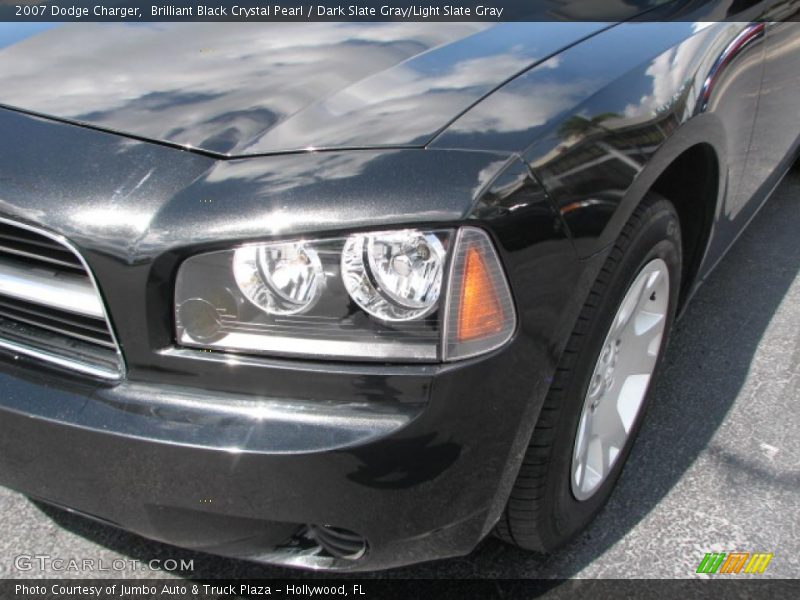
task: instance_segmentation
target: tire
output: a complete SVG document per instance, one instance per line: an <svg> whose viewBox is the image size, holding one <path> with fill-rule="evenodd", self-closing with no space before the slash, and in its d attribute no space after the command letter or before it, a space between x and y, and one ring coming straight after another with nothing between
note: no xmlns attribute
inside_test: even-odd
<svg viewBox="0 0 800 600"><path fill-rule="evenodd" d="M564 544L585 528L602 508L610 496L640 428L676 312L682 262L679 217L670 201L650 193L636 209L611 250L588 296L560 361L504 512L495 529L495 534L503 540L526 550L549 552ZM650 377L634 388L645 391L631 395L619 392L616 401L608 400L597 409L598 401L590 404L588 400L605 390L613 398L616 388L626 389L629 380L641 383L641 375L618 384L616 372L633 363L632 356L646 357L643 353L629 349L615 350L621 343L611 331L612 324L619 328L629 310L620 310L624 299L629 306L638 293L637 310L645 311L651 302L658 302L663 315L663 333L646 333L655 337L647 346L647 360L654 363ZM614 406L596 423L607 423L615 412L623 428L613 427L617 440L627 424L627 436L622 447L599 451L602 436L595 436L589 446L583 443L576 447L579 429L603 411L603 406ZM606 475L592 490L586 491L597 478L588 464L578 468L591 454L581 454L581 449L590 447L596 449L591 455L610 458L601 460ZM670 276L662 277L660 292L670 291L667 299L645 291L638 292L641 281L651 282L650 270L657 268ZM641 336L637 320L650 312L639 312L627 321L634 324L627 335ZM636 398L639 411L621 410L623 398ZM634 336L628 348L640 348ZM592 431L590 423L583 431Z"/></svg>

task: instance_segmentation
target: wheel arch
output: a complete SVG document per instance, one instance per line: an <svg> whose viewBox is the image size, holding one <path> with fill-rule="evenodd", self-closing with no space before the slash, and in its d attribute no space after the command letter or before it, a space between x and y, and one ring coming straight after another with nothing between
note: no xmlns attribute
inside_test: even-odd
<svg viewBox="0 0 800 600"><path fill-rule="evenodd" d="M719 181L720 165L714 148L704 141L687 149L673 161L650 188L674 204L680 218L683 261L679 302L679 308L685 304L694 286L709 244L719 201Z"/></svg>
<svg viewBox="0 0 800 600"><path fill-rule="evenodd" d="M600 239L597 247L606 248L612 244L632 214L649 192L656 192L670 200L675 206L680 218L683 240L683 258L684 262L679 309L688 300L697 284L727 191L728 181L725 153L725 133L721 123L712 114L704 114L689 120L672 135L652 157L631 185Z"/></svg>

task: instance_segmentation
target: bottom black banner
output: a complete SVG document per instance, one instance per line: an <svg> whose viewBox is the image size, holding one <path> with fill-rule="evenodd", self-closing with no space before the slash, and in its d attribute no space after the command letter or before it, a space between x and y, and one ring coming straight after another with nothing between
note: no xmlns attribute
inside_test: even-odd
<svg viewBox="0 0 800 600"><path fill-rule="evenodd" d="M675 598L776 599L800 597L800 580L762 580L747 579L638 580L460 580L334 579L227 581L148 580L62 579L29 580L9 579L0 581L0 598L35 600L43 599L94 600L182 600L351 598L355 600L369 600L373 598L482 598L541 598L550 599L573 598L611 599L638 598Z"/></svg>

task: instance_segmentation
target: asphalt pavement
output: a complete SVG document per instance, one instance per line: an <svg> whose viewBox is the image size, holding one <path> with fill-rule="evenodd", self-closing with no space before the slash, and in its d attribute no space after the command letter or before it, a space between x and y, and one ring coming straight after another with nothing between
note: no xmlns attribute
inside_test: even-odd
<svg viewBox="0 0 800 600"><path fill-rule="evenodd" d="M800 330L800 172L791 174L699 291L676 329L646 422L613 497L598 519L574 543L549 557L525 553L490 538L468 556L377 573L375 577L432 578L691 578L705 552L767 552L775 554L763 577L800 577ZM193 560L193 571L182 575L198 578L249 578L302 577L306 573L185 551L135 536L56 509L36 505L24 497L0 487L0 577L83 577L83 573L45 569L18 570L20 555L102 560L107 565L162 559ZM95 573L100 577L178 577L166 571L130 569Z"/></svg>

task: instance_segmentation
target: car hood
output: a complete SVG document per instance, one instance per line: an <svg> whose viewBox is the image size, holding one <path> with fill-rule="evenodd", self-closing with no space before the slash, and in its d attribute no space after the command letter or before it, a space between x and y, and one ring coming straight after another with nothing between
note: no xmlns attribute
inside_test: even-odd
<svg viewBox="0 0 800 600"><path fill-rule="evenodd" d="M605 26L596 23L156 23L131 25L111 23L49 24L0 24L0 105L135 136L229 156L264 154L318 148L423 146L456 117L512 77Z"/></svg>

